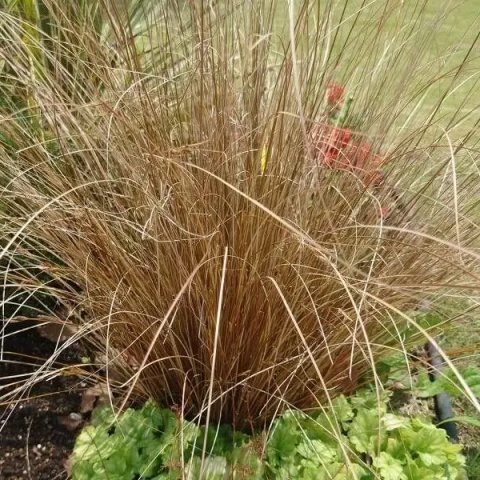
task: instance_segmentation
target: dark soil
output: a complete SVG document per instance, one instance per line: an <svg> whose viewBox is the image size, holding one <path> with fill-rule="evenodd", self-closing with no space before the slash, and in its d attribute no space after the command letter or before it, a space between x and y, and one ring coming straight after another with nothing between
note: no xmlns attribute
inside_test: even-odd
<svg viewBox="0 0 480 480"><path fill-rule="evenodd" d="M24 394L24 399L14 404L0 405L0 480L55 480L67 478L66 461L72 449L77 431L70 425L65 426L65 418L78 411L82 386L79 379L72 375L63 375L37 384ZM20 332L31 324L15 323L6 333L15 333L5 337L3 362L0 359L0 398L6 394L9 389L5 385L16 381L12 377L31 372L36 366L23 365L18 362L28 362L40 365L55 352L55 344L39 335L35 328ZM67 351L61 354L56 362L55 367L79 363L80 349L76 347L70 347ZM25 358L24 354L36 359Z"/></svg>

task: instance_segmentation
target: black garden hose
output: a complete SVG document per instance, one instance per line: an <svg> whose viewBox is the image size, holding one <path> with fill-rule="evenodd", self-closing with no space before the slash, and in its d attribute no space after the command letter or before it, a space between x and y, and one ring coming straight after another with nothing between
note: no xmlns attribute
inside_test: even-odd
<svg viewBox="0 0 480 480"><path fill-rule="evenodd" d="M438 426L446 431L448 439L452 443L459 443L458 431L457 424L451 420L454 416L451 401L449 396L446 392L442 392L433 397L435 414ZM433 382L440 378L442 369L444 364L444 359L433 343L429 341L426 343L425 348L430 368L428 373L430 381ZM399 193L393 186L389 190L396 206L396 211L406 214L406 206L403 202ZM380 174L377 188L388 187L388 183L384 174Z"/></svg>
<svg viewBox="0 0 480 480"><path fill-rule="evenodd" d="M439 427L445 430L451 443L459 443L458 431L456 423L447 419L454 418L452 406L448 393L443 392L433 396L436 419L440 423ZM425 347L428 355L430 367L429 372L430 381L436 381L441 375L441 370L444 364L443 358L435 346L430 342L428 342Z"/></svg>

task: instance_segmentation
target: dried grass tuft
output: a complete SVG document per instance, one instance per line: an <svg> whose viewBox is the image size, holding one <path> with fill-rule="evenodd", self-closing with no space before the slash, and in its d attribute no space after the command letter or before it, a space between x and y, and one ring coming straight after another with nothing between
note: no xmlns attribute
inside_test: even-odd
<svg viewBox="0 0 480 480"><path fill-rule="evenodd" d="M16 15L1 13L0 33L6 49L3 81L14 79L20 97L27 100L22 121L7 108L1 112L2 152L2 255L4 284L52 295L71 309L70 319L101 352L109 385L126 401L151 396L163 404L180 405L187 415L201 415L242 428L260 425L288 406L305 409L319 406L339 392L350 393L374 374L374 363L382 354L405 349L417 329L408 314L427 298L433 302L450 295L478 295L478 253L473 249L479 230L471 215L471 198L478 198L474 181L460 171L466 150L448 148L450 133L433 142L431 132L438 133L435 116L419 126L405 121L404 110L414 110L419 92L429 87L431 79L422 82L423 64L409 29L376 29L350 21L364 16L365 11L335 11L333 2L300 2L297 11L277 12L279 2L177 2L167 7L153 7L122 28L123 13L110 7L101 12L107 34L101 35L80 15L55 16L59 5L48 1L57 28L67 40L35 30L26 43L27 26ZM354 95L356 145L368 144L368 155L359 163L360 149L335 143L339 159L356 168L334 168L318 138L318 125L325 125L328 109L327 85L335 75ZM396 2L386 2L392 9L378 12L387 24L402 14L412 24L421 18L421 9L407 15ZM381 181L365 181L365 165L381 164ZM394 53L382 49L389 31L397 48ZM42 50L42 65L32 63L32 47ZM364 53L350 57L352 38ZM277 20L282 13L287 25L284 32Z"/></svg>

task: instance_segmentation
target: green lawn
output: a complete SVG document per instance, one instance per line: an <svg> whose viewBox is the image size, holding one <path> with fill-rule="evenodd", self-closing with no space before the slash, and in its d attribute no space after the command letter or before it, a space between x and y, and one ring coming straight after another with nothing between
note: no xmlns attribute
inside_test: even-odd
<svg viewBox="0 0 480 480"><path fill-rule="evenodd" d="M430 3L428 14L431 19L436 18L438 5L445 4L445 18L437 24L432 41L428 47L429 55L436 64L446 70L456 67L467 55L480 29L480 12L478 0L460 0L453 2L440 0ZM462 82L457 89L445 100L445 110L451 112L460 109L462 113L467 113L480 103L480 95L477 84L480 72L480 43L477 43L469 54L468 61L465 65L461 75ZM474 116L466 121L466 125L459 130L465 131L476 117ZM432 101L436 101L438 96L438 89L432 92ZM451 81L449 77L445 82Z"/></svg>
<svg viewBox="0 0 480 480"><path fill-rule="evenodd" d="M461 123L450 133L456 138L468 132L478 116L474 108L480 105L480 96L477 85L480 73L480 42L468 53L480 30L480 11L478 0L429 0L423 12L421 21L415 23L413 19L419 15L421 0L340 0L335 3L332 25L337 25L340 12L346 7L337 40L346 38L350 26L356 21L356 28L369 30L371 36L381 34L383 52L377 48L374 52L362 47L362 41L353 40L344 53L337 72L340 79L353 57L366 54L370 56L364 69L358 68L354 71L349 70L344 79L353 84L362 82L362 74L368 77L369 72L378 67L377 62L380 57L385 68L398 68L392 66L395 62L403 64L401 68L407 71L411 66L416 69L415 80L431 82L433 78L439 78L428 90L419 107L419 113L416 117L422 122L422 112L427 116L438 103L443 96L445 89L453 90L443 100L441 109L435 117L439 127L447 128L453 117ZM288 37L288 12L287 1L277 3L277 30ZM382 94L386 98L390 92L394 97L399 93L388 86ZM388 19L382 27L379 19L386 13L385 9L389 9ZM459 74L455 78L455 73L459 64L463 63L468 54L468 59L464 64ZM404 42L406 47L397 59L397 51ZM359 90L365 90L371 81L369 77ZM337 41L337 47L340 51L344 41ZM378 23L372 22L372 18L378 19ZM360 38L362 34L351 35ZM319 5L325 5L329 2L323 2ZM409 85L413 90L416 85ZM355 15L361 10L360 16ZM337 27L332 27L334 33ZM452 81L455 86L451 89Z"/></svg>

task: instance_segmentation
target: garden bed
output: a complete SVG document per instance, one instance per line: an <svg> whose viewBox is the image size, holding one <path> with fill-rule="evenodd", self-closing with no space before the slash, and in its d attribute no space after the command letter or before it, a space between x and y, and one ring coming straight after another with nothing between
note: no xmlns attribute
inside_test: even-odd
<svg viewBox="0 0 480 480"><path fill-rule="evenodd" d="M87 385L74 375L66 375L36 384L28 393L28 398L15 405L1 406L0 411L0 419L2 431L0 437L0 480L47 480L68 478L68 459L74 446L75 438L84 422L72 420L71 415L76 416L80 410L82 393ZM4 348L4 359L0 364L0 376L3 385L12 381L13 377L33 371L35 367L22 364L23 356L34 357L37 367L54 353L56 344L41 335L27 323L14 323L7 333ZM464 445L470 480L477 478L477 450L478 432L474 428L464 426L460 427L460 442ZM416 415L420 414L427 415L432 408L431 402L415 399L407 395L395 408ZM57 361L57 366L78 364L81 360L82 352L78 346L72 346L61 354ZM464 402L459 398L454 406L456 415L462 415ZM418 410L421 402L422 410Z"/></svg>
<svg viewBox="0 0 480 480"><path fill-rule="evenodd" d="M0 437L0 480L50 480L67 478L65 465L73 446L76 434L73 423L68 421L70 414L77 412L80 404L80 392L82 385L79 379L73 376L60 376L51 380L36 384L28 393L28 399L17 404L0 407L1 432ZM3 385L13 381L12 377L32 371L32 367L21 364L23 355L34 357L39 364L48 358L54 352L55 344L40 335L33 329L5 337L4 360L0 362L0 381ZM78 363L80 354L79 349L72 347L64 352L57 361L63 364L71 364ZM14 329L21 330L28 324L16 323Z"/></svg>

